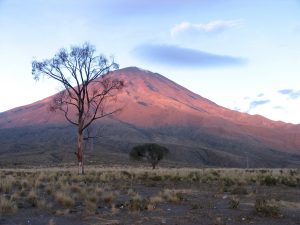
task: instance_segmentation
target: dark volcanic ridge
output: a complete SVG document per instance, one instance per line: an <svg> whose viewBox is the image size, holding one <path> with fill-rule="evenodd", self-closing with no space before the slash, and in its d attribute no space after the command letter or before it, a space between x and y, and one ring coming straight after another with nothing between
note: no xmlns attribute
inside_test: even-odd
<svg viewBox="0 0 300 225"><path fill-rule="evenodd" d="M98 121L95 127L101 131L101 137L93 142L86 143L87 163L129 163L128 153L133 145L146 142L155 142L167 146L171 153L166 163L174 165L195 166L248 167L300 167L300 125L296 125L272 121L261 116L242 113L224 108L190 91L159 74L133 67L129 67L114 72L109 75L124 80L125 88L118 96L116 105L123 106L123 111L118 114ZM54 96L45 99L29 105L16 108L0 114L0 165L15 164L50 164L75 161L74 151L76 137L75 127L67 123L62 114L49 112L49 104Z"/></svg>

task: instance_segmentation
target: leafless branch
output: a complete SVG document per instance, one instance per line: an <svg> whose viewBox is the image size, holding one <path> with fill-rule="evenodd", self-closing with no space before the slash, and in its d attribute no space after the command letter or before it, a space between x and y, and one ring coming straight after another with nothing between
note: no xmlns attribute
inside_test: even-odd
<svg viewBox="0 0 300 225"><path fill-rule="evenodd" d="M82 143L84 130L88 133L86 138L92 138L88 128L94 121L118 112L122 109L118 108L113 109L110 104L109 109L107 105L109 100L114 100L118 92L124 86L123 81L118 79L112 80L107 76L111 70L118 69L118 64L115 63L113 59L110 62L104 55L95 55L95 47L87 43L80 46L72 46L69 51L65 49L60 49L58 53L51 59L40 61L34 60L32 63L32 74L35 80L38 80L44 76L51 78L59 82L63 85L64 89L54 97L53 101L50 107L51 111L59 110L63 112L66 119L69 123L77 126L78 136L78 149L77 156L80 163L83 159L83 147Z"/></svg>

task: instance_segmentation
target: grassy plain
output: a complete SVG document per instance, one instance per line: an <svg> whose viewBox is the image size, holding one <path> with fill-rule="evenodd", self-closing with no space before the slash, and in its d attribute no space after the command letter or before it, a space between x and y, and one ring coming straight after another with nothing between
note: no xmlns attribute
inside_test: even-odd
<svg viewBox="0 0 300 225"><path fill-rule="evenodd" d="M110 224L111 225L132 224L213 225L259 224L286 225L299 224L300 218L300 170L292 169L225 169L161 168L153 170L147 168L119 167L88 167L84 176L78 176L75 167L63 168L0 169L0 224L63 225L82 225Z"/></svg>

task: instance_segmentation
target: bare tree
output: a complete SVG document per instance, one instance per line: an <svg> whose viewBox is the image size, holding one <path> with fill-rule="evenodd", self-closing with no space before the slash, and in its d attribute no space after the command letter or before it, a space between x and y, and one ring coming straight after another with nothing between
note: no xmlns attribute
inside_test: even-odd
<svg viewBox="0 0 300 225"><path fill-rule="evenodd" d="M76 154L79 168L78 171L79 174L84 174L84 133L87 129L94 121L117 112L122 108L114 108L111 102L116 101L116 97L118 93L124 86L123 81L118 79L113 79L107 74L111 71L120 67L115 63L114 59L108 60L104 55L96 55L95 47L87 43L80 46L73 46L69 49L61 49L55 54L53 58L40 61L34 60L32 63L32 74L35 80L39 80L43 76L54 79L63 85L63 90L56 95L50 108L51 111L59 110L63 112L66 120L77 127L77 150Z"/></svg>

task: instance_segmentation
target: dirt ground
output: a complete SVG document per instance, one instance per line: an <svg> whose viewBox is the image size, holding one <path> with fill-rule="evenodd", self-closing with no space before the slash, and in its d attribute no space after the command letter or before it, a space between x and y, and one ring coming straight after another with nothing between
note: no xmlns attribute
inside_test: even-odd
<svg viewBox="0 0 300 225"><path fill-rule="evenodd" d="M2 201L0 201L0 225L124 225L131 225L135 224L148 225L166 224L173 225L241 225L245 224L266 225L293 225L300 224L300 172L296 170L277 171L265 170L246 171L238 170L183 170L166 170L156 172L145 170L137 171L133 170L99 171L90 171L81 178L74 173L63 171L53 172L12 171L4 170L0 171L1 178L0 183L0 192Z"/></svg>

